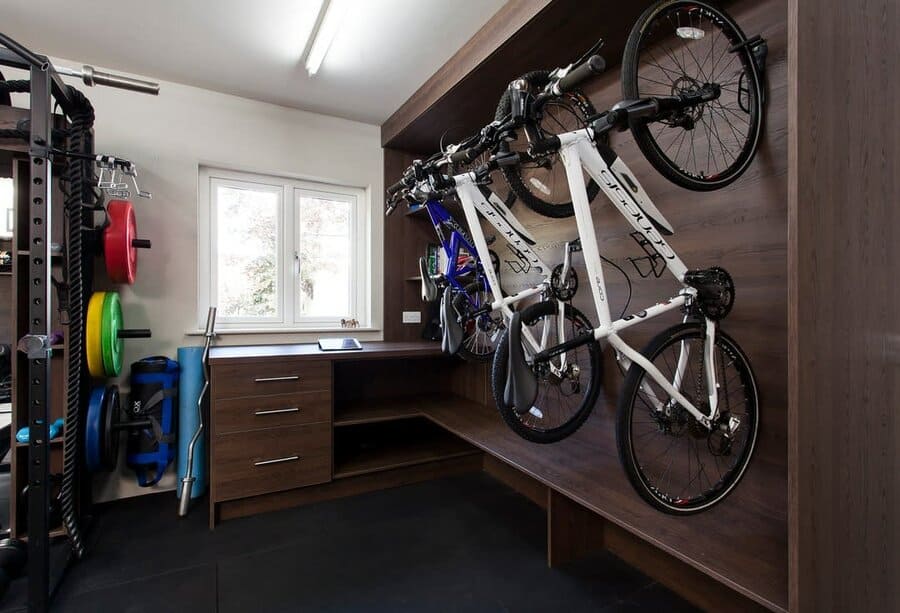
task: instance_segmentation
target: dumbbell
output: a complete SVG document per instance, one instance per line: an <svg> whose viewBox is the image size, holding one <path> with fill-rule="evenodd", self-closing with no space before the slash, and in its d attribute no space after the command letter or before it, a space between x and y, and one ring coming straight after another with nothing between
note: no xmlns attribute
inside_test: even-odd
<svg viewBox="0 0 900 613"><path fill-rule="evenodd" d="M92 377L98 378L119 376L123 365L124 339L151 338L151 331L147 329L125 329L120 298L117 292L95 292L91 297L88 305L85 335L85 345L88 369Z"/></svg>
<svg viewBox="0 0 900 613"><path fill-rule="evenodd" d="M125 283L130 285L135 282L137 267L137 249L151 249L151 241L137 238L136 221L132 203L125 200L111 200L107 206L107 212L109 221L103 231L103 249L105 265L109 278L115 283Z"/></svg>

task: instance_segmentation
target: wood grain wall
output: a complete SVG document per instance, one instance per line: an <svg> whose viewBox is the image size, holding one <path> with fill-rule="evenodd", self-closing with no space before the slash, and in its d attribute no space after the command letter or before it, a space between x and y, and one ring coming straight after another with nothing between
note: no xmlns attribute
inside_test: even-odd
<svg viewBox="0 0 900 613"><path fill-rule="evenodd" d="M898 193L900 170L900 85L900 10L897 0L790 0L790 180L789 184L790 370L790 609L800 612L859 611L897 611L900 606L900 502L900 418L900 331L898 271L900 267Z"/></svg>
<svg viewBox="0 0 900 613"><path fill-rule="evenodd" d="M629 132L612 134L613 148L630 167L677 232L668 240L690 269L721 265L733 275L736 285L736 303L732 313L721 327L735 338L748 353L759 382L762 420L758 451L743 484L727 504L753 504L786 522L787 512L787 7L786 0L745 0L730 4L729 11L749 36L760 33L768 40L768 102L763 140L755 161L743 176L725 189L706 193L690 192L667 181L646 161ZM678 287L668 272L660 279L641 279L627 258L644 255L629 235L631 227L601 194L591 205L601 253L627 271L633 281L633 296L628 312L640 310L674 294ZM538 240L537 249L549 266L561 262L563 242L577 237L574 219L545 219L521 205L513 206L516 215ZM532 285L538 274L517 272L518 258L498 240L494 248L499 252L503 288L511 293ZM615 69L586 90L597 110L608 108L622 97L619 71ZM668 319L660 319L629 330L622 336L638 349L663 328L677 321L677 312ZM614 413L621 377L615 367L613 354L606 353L606 402L595 410ZM627 289L621 273L604 264L614 316L624 307ZM595 323L597 318L580 256L575 259L582 285L573 303ZM494 187L501 193L507 189L498 175Z"/></svg>

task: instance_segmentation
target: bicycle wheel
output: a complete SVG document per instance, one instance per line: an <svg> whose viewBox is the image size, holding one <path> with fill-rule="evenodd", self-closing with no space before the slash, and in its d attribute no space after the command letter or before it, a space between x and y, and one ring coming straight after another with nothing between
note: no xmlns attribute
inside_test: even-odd
<svg viewBox="0 0 900 613"><path fill-rule="evenodd" d="M465 315L472 307L470 300L480 307L485 304L490 304L493 299L491 293L482 281L474 281L466 286L465 293L457 293L454 299L454 307L458 313L465 317L463 341L457 354L466 361L480 363L489 361L494 355L497 344L504 328L501 315L497 313L488 313L472 318Z"/></svg>
<svg viewBox="0 0 900 613"><path fill-rule="evenodd" d="M535 161L501 168L502 172L512 193L534 211L541 215L552 218L563 218L572 216L574 212L566 173L557 152ZM542 138L582 128L586 125L586 119L597 113L590 100L579 91L570 91L544 105L537 129ZM535 71L520 77L529 83L531 89L536 91L547 85L549 78L549 71ZM501 120L509 116L511 109L511 97L508 89L501 98L495 113L495 120ZM530 144L523 138L511 142L503 141L498 148L498 152L525 151ZM585 172L585 179L589 202L599 194L599 187Z"/></svg>
<svg viewBox="0 0 900 613"><path fill-rule="evenodd" d="M602 379L602 355L598 344L592 342L564 353L565 367L561 372L552 372L549 362L531 368L538 377L539 391L533 407L521 414L504 402L504 390L506 385L509 353L508 328L498 341L491 374L492 391L500 414L511 429L526 440L538 443L553 443L568 437L580 427L590 414L599 395ZM548 347L558 343L558 305L556 301L543 301L530 306L522 311L521 321L536 339L540 339L546 326ZM593 328L582 313L567 303L564 310L566 340L587 333ZM562 355L552 359L553 366L560 366Z"/></svg>
<svg viewBox="0 0 900 613"><path fill-rule="evenodd" d="M732 51L735 46L747 41L744 34L728 15L706 3L693 0L663 0L647 9L634 25L625 47L622 72L623 95L627 99L685 94L710 86L719 90L719 97L683 112L669 115L655 122L636 120L630 126L639 148L651 164L664 176L679 186L698 191L718 189L736 180L752 162L760 141L763 115L761 77L752 50L746 45Z"/></svg>
<svg viewBox="0 0 900 613"><path fill-rule="evenodd" d="M617 444L620 458L631 484L642 498L656 508L667 513L685 515L705 510L723 500L744 476L755 446L759 425L757 388L749 362L737 344L725 334L717 331L714 355L720 414L710 431L672 399L644 369L635 364L630 367L621 391L617 413ZM706 412L709 406L704 360L705 323L690 322L669 328L654 338L642 353L693 405ZM680 383L677 374L680 357L682 361Z"/></svg>

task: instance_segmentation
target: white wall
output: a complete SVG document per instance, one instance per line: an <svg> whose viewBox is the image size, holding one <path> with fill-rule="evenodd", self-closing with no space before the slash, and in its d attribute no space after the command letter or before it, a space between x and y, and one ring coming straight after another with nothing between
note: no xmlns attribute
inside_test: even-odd
<svg viewBox="0 0 900 613"><path fill-rule="evenodd" d="M162 81L158 97L99 87L89 88L68 79L88 96L96 111L95 136L97 152L117 155L136 162L140 187L153 193L151 201L133 197L140 236L153 240L153 249L139 253L138 277L134 287L119 287L127 327L152 328L153 339L126 341L126 365L144 356L161 354L174 357L178 346L201 344L202 337L185 334L197 328L198 166L204 165L342 183L367 189L371 197L372 258L373 276L372 319L375 327L381 329L383 301L383 165L379 127ZM101 500L155 491L137 487L133 474L124 467L124 456L120 462L121 474L98 479L97 496ZM284 343L314 341L317 336L296 334L262 335L220 336L218 344ZM381 339L381 331L355 334L364 341ZM170 474L156 489L171 489L176 479ZM76 66L78 61L58 60L61 65ZM96 275L102 282L106 273Z"/></svg>

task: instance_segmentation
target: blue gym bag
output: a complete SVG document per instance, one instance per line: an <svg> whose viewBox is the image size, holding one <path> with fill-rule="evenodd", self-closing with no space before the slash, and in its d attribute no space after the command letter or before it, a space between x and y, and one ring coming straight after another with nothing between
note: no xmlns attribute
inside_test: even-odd
<svg viewBox="0 0 900 613"><path fill-rule="evenodd" d="M169 464L174 460L176 451L177 397L180 367L177 362L163 356L144 358L131 365L131 391L128 405L129 421L149 421L149 427L138 429L129 429L126 451L126 463L136 474L140 487L149 487L159 482Z"/></svg>

